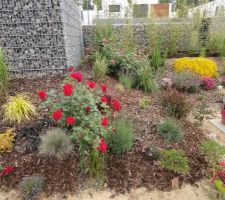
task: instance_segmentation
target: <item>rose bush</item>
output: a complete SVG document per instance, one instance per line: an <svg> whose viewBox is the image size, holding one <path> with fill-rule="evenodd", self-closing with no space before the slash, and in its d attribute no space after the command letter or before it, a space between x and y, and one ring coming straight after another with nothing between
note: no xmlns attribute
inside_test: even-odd
<svg viewBox="0 0 225 200"><path fill-rule="evenodd" d="M120 111L121 105L117 99L112 99L111 96L106 94L107 86L103 85L98 86L95 82L89 80L85 83L82 82L84 76L79 72L74 72L74 70L70 69L71 73L69 77L64 81L66 82L62 87L61 91L51 91L47 93L43 91L41 95L39 94L40 100L42 101L41 108L48 109L53 120L57 121L62 128L67 128L68 132L71 133L71 139L75 142L79 144L79 147L81 159L81 166L84 171L89 173L93 176L99 176L99 170L103 168L98 165L103 165L104 155L107 150L107 144L105 143L104 136L113 130L110 124L112 113ZM93 163L99 163L97 165Z"/></svg>

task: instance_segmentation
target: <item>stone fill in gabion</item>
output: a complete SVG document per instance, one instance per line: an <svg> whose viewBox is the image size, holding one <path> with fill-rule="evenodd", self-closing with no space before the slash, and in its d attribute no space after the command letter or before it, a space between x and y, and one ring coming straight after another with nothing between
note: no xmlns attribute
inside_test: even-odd
<svg viewBox="0 0 225 200"><path fill-rule="evenodd" d="M64 70L66 65L71 65L75 66L79 64L80 59L83 54L82 31L80 10L73 0L0 0L0 45L4 48L6 55L6 60L10 73L13 75L23 76L30 75L34 76L39 75L53 74L60 73Z"/></svg>

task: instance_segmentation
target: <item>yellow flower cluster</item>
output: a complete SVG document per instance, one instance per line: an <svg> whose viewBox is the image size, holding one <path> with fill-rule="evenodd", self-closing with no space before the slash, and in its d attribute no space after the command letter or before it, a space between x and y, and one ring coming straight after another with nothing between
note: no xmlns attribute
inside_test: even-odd
<svg viewBox="0 0 225 200"><path fill-rule="evenodd" d="M14 138L15 136L15 134L14 134L12 129L7 130L5 133L0 133L0 153L3 152L8 151L6 152L10 152L12 150Z"/></svg>
<svg viewBox="0 0 225 200"><path fill-rule="evenodd" d="M195 74L199 75L203 77L215 77L219 74L217 74L218 68L215 62L209 59L199 57L197 58L181 58L176 60L173 64L175 71L179 72L183 71L188 70Z"/></svg>

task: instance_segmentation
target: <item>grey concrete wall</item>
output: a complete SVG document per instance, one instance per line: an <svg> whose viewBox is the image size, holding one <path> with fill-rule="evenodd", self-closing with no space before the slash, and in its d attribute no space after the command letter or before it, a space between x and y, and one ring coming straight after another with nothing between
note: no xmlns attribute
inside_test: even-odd
<svg viewBox="0 0 225 200"><path fill-rule="evenodd" d="M25 76L31 76L61 73L67 64L74 65L74 66L78 64L83 51L80 44L79 46L77 41L78 39L82 42L82 37L80 29L81 25L79 21L78 8L72 0L34 0L30 1L24 0L0 0L0 44L4 49L6 53L6 60L9 70L12 75ZM69 22L67 21L69 17L64 17L66 13L71 13ZM78 21L75 25L71 18ZM75 54L74 51L79 51L80 53ZM75 28L67 28L72 26ZM70 39L72 38L76 38L76 40ZM77 28L77 31L72 31ZM72 59L73 55L75 58Z"/></svg>

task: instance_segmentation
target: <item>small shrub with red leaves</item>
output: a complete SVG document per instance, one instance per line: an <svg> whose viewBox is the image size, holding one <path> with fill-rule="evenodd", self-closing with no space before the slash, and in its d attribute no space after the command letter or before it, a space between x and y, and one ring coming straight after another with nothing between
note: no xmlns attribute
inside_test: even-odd
<svg viewBox="0 0 225 200"><path fill-rule="evenodd" d="M201 82L201 86L202 88L207 90L211 90L215 88L216 84L214 79L210 77L205 77L203 78L202 78Z"/></svg>
<svg viewBox="0 0 225 200"><path fill-rule="evenodd" d="M161 97L161 103L162 105L169 114L175 117L180 118L187 116L190 110L190 106L186 95L182 93L175 90L168 90L163 93Z"/></svg>
<svg viewBox="0 0 225 200"><path fill-rule="evenodd" d="M60 127L66 129L70 132L72 132L71 136L72 140L79 144L80 148L81 162L85 171L89 172L92 176L96 173L89 171L94 170L92 164L94 164L85 162L89 160L88 156L95 156L95 161L98 160L100 161L107 150L107 144L104 139L105 135L112 132L111 119L113 112L120 112L121 106L119 100L113 98L107 94L107 85L97 85L94 81L90 80L83 82L83 76L80 72L76 72L70 68L71 75L67 78L59 91L51 91L47 93L43 91L39 94L41 102L41 107L49 110L50 116L58 123Z"/></svg>
<svg viewBox="0 0 225 200"><path fill-rule="evenodd" d="M14 170L14 167L12 166L7 166L7 167L0 169L0 178L9 176Z"/></svg>

